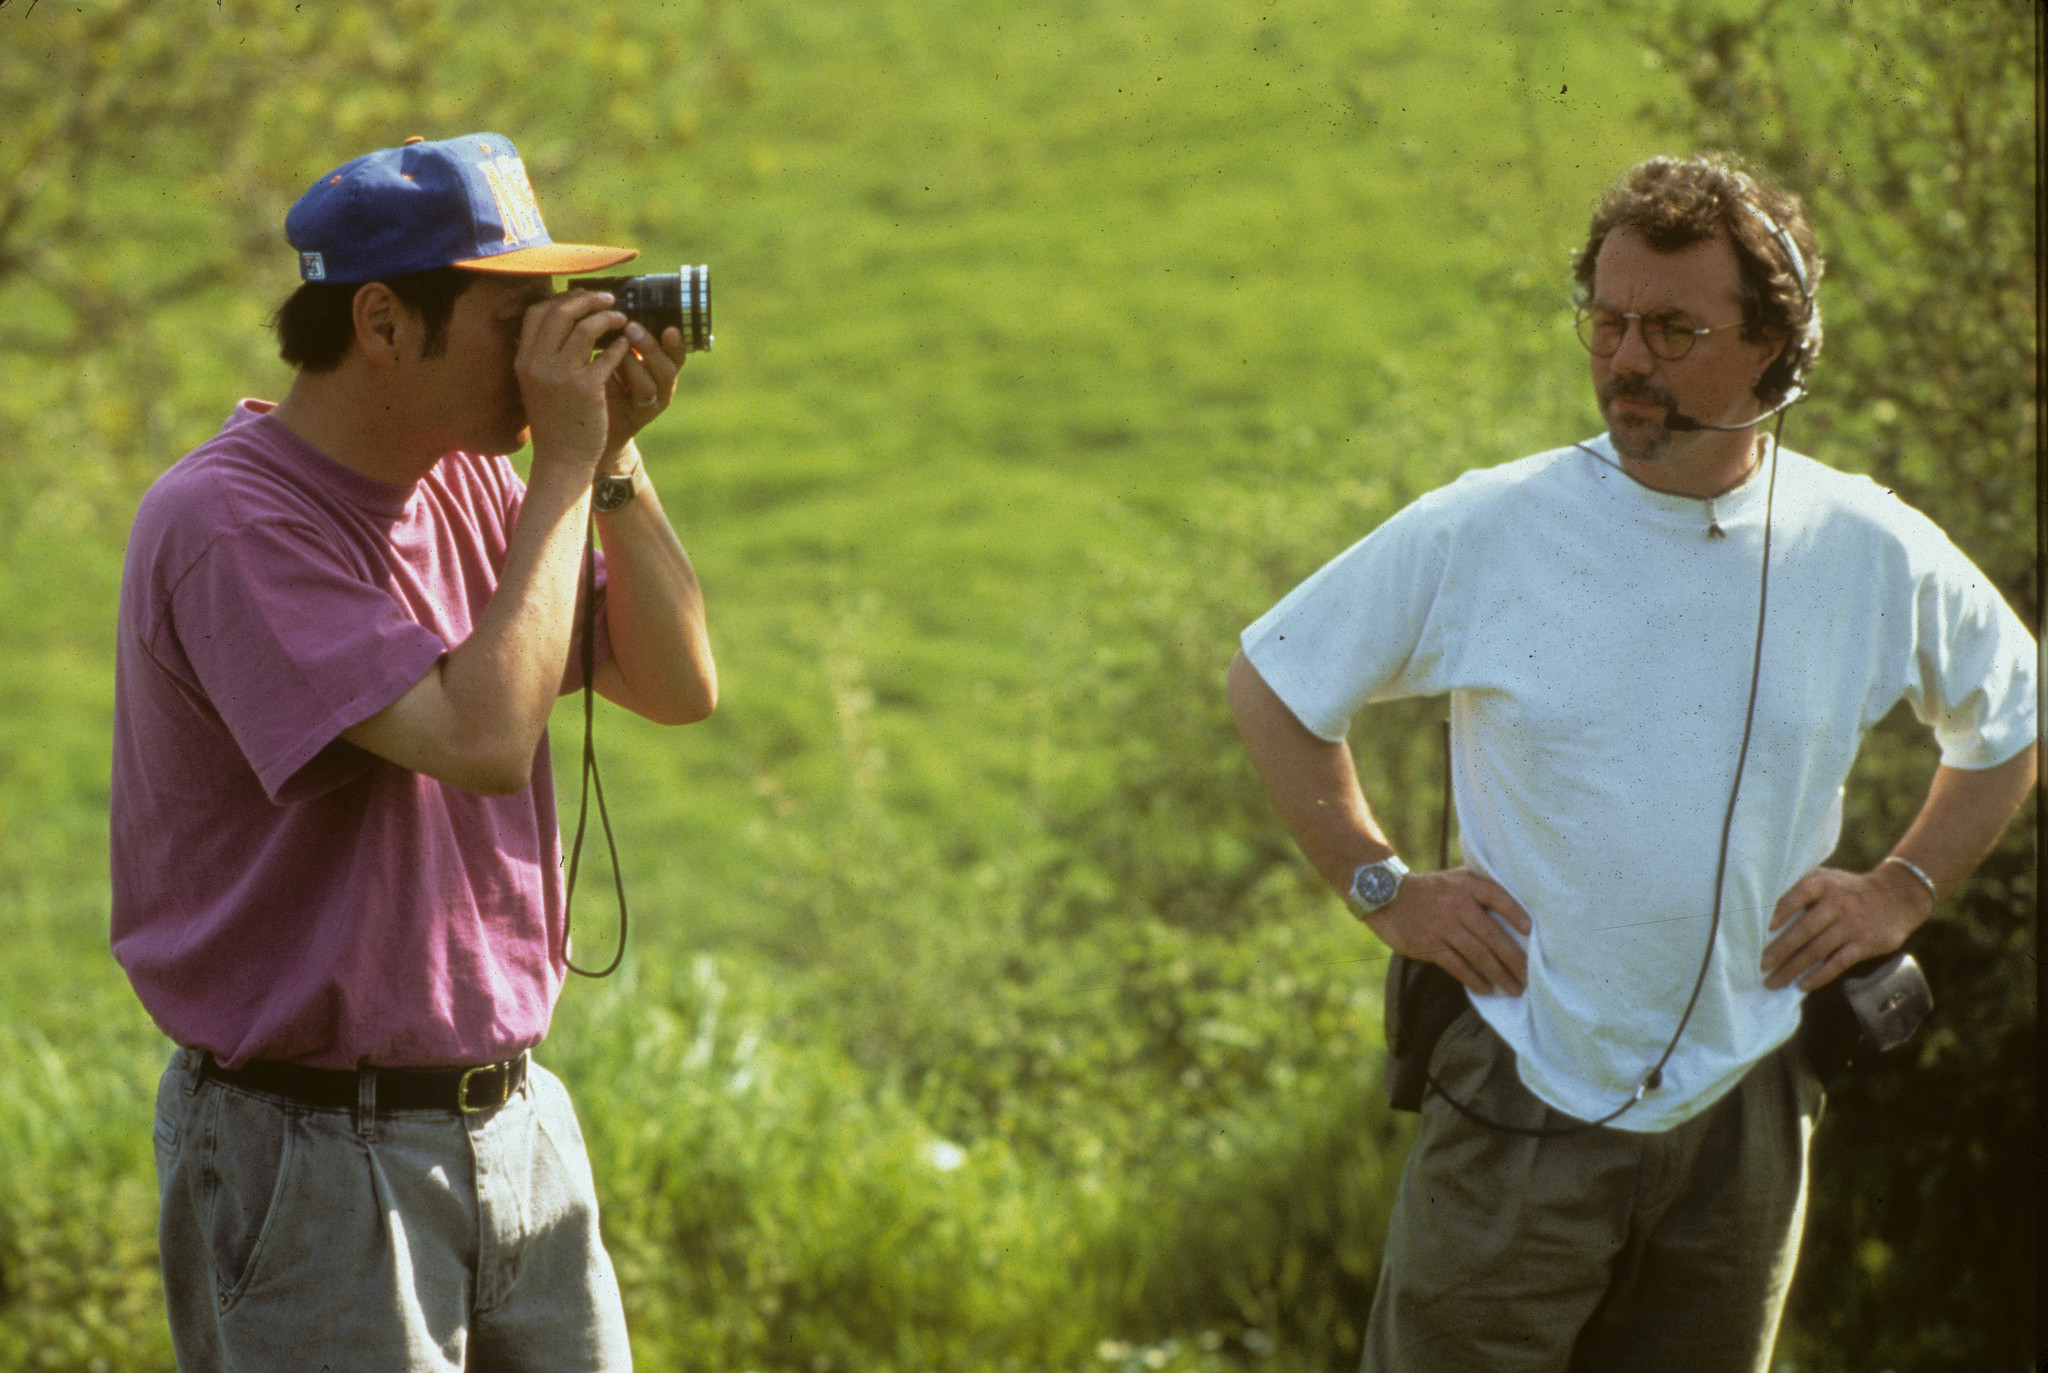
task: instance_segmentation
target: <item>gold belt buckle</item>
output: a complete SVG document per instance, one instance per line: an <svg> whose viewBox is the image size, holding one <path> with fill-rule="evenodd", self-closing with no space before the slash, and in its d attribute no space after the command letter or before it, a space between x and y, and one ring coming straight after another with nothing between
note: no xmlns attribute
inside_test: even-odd
<svg viewBox="0 0 2048 1373"><path fill-rule="evenodd" d="M516 1060L490 1065L483 1065L466 1070L458 1080L457 1100L459 1112L464 1115L478 1115L497 1109L507 1103L512 1093L513 1065ZM480 1074L498 1074L496 1099L473 1104L470 1098L471 1081Z"/></svg>

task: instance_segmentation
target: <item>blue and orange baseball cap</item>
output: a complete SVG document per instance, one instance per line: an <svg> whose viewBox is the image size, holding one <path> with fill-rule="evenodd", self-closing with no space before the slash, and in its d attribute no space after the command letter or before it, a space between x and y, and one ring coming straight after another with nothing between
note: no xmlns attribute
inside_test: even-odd
<svg viewBox="0 0 2048 1373"><path fill-rule="evenodd" d="M350 160L314 183L287 212L286 239L297 250L302 280L347 284L374 281L445 266L517 274L582 274L637 257L637 249L554 243L545 229L522 163L512 143L499 134L480 133L433 142L418 138Z"/></svg>

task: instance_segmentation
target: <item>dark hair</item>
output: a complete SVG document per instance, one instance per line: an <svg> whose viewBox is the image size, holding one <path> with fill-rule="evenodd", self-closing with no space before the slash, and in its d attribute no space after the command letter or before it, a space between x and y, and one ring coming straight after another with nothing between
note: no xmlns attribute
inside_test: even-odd
<svg viewBox="0 0 2048 1373"><path fill-rule="evenodd" d="M365 283L308 282L304 283L278 307L271 322L278 335L282 360L308 371L323 372L337 368L354 340L353 299ZM474 283L476 273L449 266L388 278L384 283L403 304L420 316L425 327L424 356L435 357L445 352L448 326L456 300Z"/></svg>
<svg viewBox="0 0 2048 1373"><path fill-rule="evenodd" d="M1793 193L1762 182L1716 153L1703 153L1688 159L1653 157L1628 170L1595 207L1586 242L1574 260L1573 271L1581 303L1590 298L1598 255L1608 234L1618 228L1632 228L1654 252L1673 252L1716 237L1725 237L1734 249L1740 276L1739 294L1743 315L1742 338L1754 343L1776 335L1788 343L1756 383L1755 396L1768 408L1783 399L1818 356L1823 338L1818 302L1813 296L1825 267L1802 201ZM1780 226L1793 239L1807 279L1803 286L1776 231Z"/></svg>

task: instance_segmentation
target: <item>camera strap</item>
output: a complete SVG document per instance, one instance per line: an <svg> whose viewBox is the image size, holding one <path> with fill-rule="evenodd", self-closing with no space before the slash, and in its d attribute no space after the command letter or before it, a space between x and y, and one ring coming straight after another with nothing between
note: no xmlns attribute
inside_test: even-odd
<svg viewBox="0 0 2048 1373"><path fill-rule="evenodd" d="M1386 1052L1385 1083L1390 1109L1417 1113L1431 1080L1427 1065L1438 1039L1469 1006L1463 987L1451 975L1435 965L1394 952L1391 957L1383 997L1383 1029ZM1452 811L1451 724L1447 716L1440 724L1443 790L1437 870L1448 869Z"/></svg>
<svg viewBox="0 0 2048 1373"><path fill-rule="evenodd" d="M584 611L580 648L583 706L583 738L579 813L567 869L564 918L565 962L571 972L597 979L611 975L621 965L628 935L628 908L615 838L610 823L594 746L595 607L597 598L594 517L587 515L580 588ZM610 963L595 971L578 966L573 960L569 939L573 924L573 901L591 797L593 790L610 860L619 910L618 943Z"/></svg>

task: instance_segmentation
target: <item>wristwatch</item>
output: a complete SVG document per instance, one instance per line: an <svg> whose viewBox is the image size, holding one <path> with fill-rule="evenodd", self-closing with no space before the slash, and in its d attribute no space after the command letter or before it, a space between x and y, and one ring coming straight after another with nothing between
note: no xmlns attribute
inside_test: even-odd
<svg viewBox="0 0 2048 1373"><path fill-rule="evenodd" d="M1408 869L1397 855L1359 867L1355 872L1350 889L1346 894L1346 902L1355 915L1362 919L1382 909L1395 899Z"/></svg>
<svg viewBox="0 0 2048 1373"><path fill-rule="evenodd" d="M598 512L609 513L617 511L633 500L636 493L633 474L600 477L595 480L593 491L593 506Z"/></svg>

